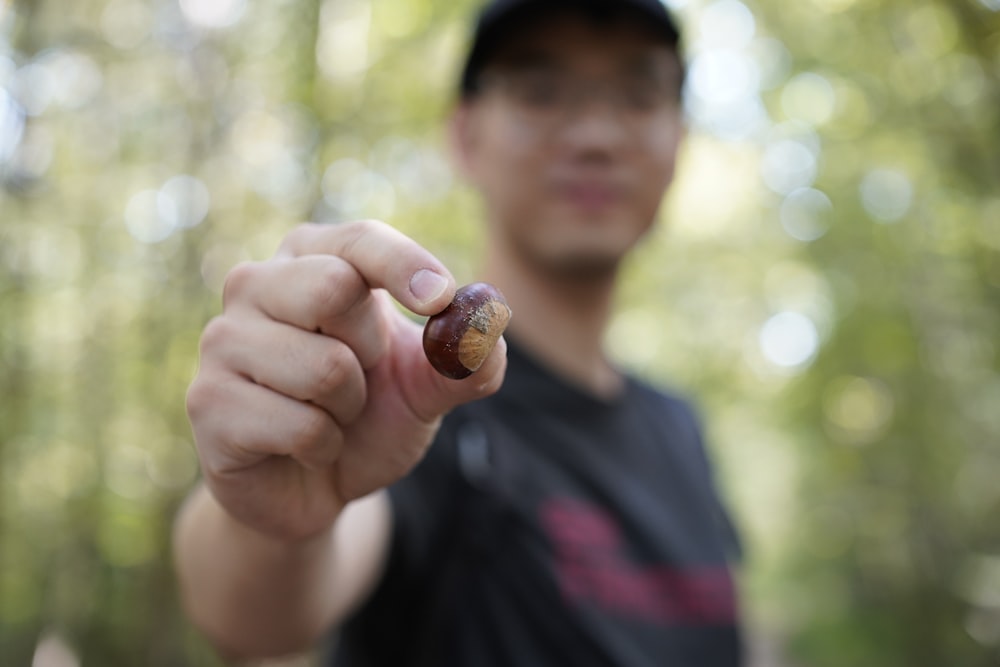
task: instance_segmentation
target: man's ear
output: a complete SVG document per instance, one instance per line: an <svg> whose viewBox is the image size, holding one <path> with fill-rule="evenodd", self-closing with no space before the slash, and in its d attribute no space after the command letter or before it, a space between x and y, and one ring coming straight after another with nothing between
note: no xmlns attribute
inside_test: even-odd
<svg viewBox="0 0 1000 667"><path fill-rule="evenodd" d="M466 181L475 183L474 155L475 149L474 113L470 101L461 100L454 107L448 121L448 132L450 155L453 169Z"/></svg>

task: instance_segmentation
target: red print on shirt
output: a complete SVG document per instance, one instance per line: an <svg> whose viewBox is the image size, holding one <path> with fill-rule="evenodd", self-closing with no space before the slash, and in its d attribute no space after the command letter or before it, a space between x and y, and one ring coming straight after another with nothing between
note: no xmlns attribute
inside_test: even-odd
<svg viewBox="0 0 1000 667"><path fill-rule="evenodd" d="M736 614L735 594L731 573L727 567L716 565L694 566L646 565L633 562L622 550L620 526L612 515L599 507L572 498L551 498L540 506L541 523L554 546L556 570L563 596L573 604L592 603L617 614L664 625L689 624L728 624L734 622Z"/></svg>

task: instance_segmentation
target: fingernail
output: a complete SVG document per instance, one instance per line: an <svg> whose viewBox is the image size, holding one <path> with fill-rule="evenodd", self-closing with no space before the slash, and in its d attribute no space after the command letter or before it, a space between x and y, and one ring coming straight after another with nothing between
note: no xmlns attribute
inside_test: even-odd
<svg viewBox="0 0 1000 667"><path fill-rule="evenodd" d="M421 269L414 273L409 282L409 287L412 294L420 301L425 303L434 300L444 292L448 285L448 280L443 276L433 271L426 269Z"/></svg>

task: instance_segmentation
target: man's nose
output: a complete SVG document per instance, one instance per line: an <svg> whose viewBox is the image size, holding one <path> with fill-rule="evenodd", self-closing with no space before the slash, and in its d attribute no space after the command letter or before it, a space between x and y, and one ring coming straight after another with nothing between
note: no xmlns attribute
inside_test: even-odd
<svg viewBox="0 0 1000 667"><path fill-rule="evenodd" d="M557 127L556 131L560 133L564 142L579 147L613 149L627 142L629 134L626 121L621 111L612 99L601 95L588 95L581 98L564 120L562 127Z"/></svg>

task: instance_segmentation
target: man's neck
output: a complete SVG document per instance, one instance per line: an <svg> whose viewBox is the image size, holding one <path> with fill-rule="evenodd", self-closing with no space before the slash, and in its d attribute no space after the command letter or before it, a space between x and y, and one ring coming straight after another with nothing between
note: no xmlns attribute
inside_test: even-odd
<svg viewBox="0 0 1000 667"><path fill-rule="evenodd" d="M532 355L569 381L598 396L611 398L620 391L623 383L621 375L609 362L604 352L603 339L610 315L615 286L615 273L584 279L554 276L506 257L501 258L495 250L489 254L482 279L495 284L504 294L514 313L508 330L512 338Z"/></svg>

